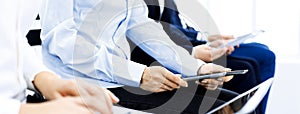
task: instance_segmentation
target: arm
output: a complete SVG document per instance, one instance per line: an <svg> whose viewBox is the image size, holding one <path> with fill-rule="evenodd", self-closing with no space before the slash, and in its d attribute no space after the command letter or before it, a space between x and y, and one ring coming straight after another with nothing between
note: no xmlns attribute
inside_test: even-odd
<svg viewBox="0 0 300 114"><path fill-rule="evenodd" d="M112 102L116 103L119 100L114 95L107 90L100 87L94 85L86 84L84 82L72 80L66 80L60 79L60 77L49 71L43 64L41 58L38 57L33 49L28 44L26 38L18 39L21 45L23 61L22 67L23 75L27 83L28 88L32 89L36 89L40 91L48 100L54 100L39 104L21 104L15 105L19 108L18 112L22 114L33 113L46 113L44 112L53 113L70 113L70 110L74 111L74 113L84 113L88 114L91 110L96 111L103 113L111 113ZM22 11L22 13L27 14L26 17L32 17L28 18L22 19L21 34L23 37L28 32L30 23L35 19L38 10L33 7L29 7ZM35 1L36 4L30 4L34 6L40 3ZM71 98L62 98L68 96ZM97 98L97 103L92 101L96 101Z"/></svg>
<svg viewBox="0 0 300 114"><path fill-rule="evenodd" d="M64 7L64 11L49 10L43 7L41 16L42 22L42 37L45 38L43 45L47 52L42 53L48 53L60 59L65 66L90 78L112 83L115 83L137 87L139 87L142 75L144 70L147 66L119 57L116 52L107 46L111 45L106 40L108 36L107 35L103 41L98 40L99 31L105 29L100 26L92 29L94 30L88 29L97 22L102 23L103 20L84 21L87 23L82 24L80 19L74 19L78 18L75 11L73 11L72 1L70 0L65 3L54 3L58 1L49 1L45 3L46 7L53 9L60 9L60 7ZM76 3L79 4L84 4L88 7L93 7L94 3L82 2L84 3ZM58 17L53 17L52 13L56 13ZM96 36L92 33L90 32L96 32ZM88 27L85 29L79 27L81 27Z"/></svg>
<svg viewBox="0 0 300 114"><path fill-rule="evenodd" d="M192 52L193 46L192 42L193 43L191 38L185 35L182 30L178 29L175 25L171 25L167 23L161 22L163 26L164 30L168 35L171 39L173 41L178 45L186 49L191 55Z"/></svg>
<svg viewBox="0 0 300 114"><path fill-rule="evenodd" d="M197 60L190 56L188 52L171 41L167 35L162 31L162 27L156 23L152 21L145 19L146 16L143 14L147 14L147 11L143 10L145 9L143 3L141 2L139 7L135 8L133 14L132 19L130 23L129 30L127 33L127 35L129 38L146 52L157 60L163 65L171 69L181 73L188 76L190 75L205 74L215 72L221 72L225 71L224 67L218 65L210 64L206 64L202 61L198 62L201 67L197 66L197 61ZM218 85L222 85L224 81L222 77L221 80L208 79L200 84L208 89L215 89Z"/></svg>
<svg viewBox="0 0 300 114"><path fill-rule="evenodd" d="M170 69L171 69L188 76L191 75L195 75L198 73L198 69L205 63L202 61L194 59L187 51L174 43L163 30L162 26L147 18L147 13L146 6L143 2L139 1L141 2L137 4L140 6L133 10L131 18L131 20L129 23L129 27L127 32L127 36L136 44L140 47L146 52L157 60L163 65Z"/></svg>
<svg viewBox="0 0 300 114"><path fill-rule="evenodd" d="M62 6L70 10L69 13L65 13L58 11L44 9L42 16L41 14L43 31L41 36L46 38L43 45L46 55L53 56L53 59L58 60L59 64L70 71L70 75L81 75L81 76L110 83L115 83L137 87L141 86L144 89L148 81L144 79L150 79L149 83L152 83L150 87L157 88L154 92L160 91L162 84L162 80L167 80L166 82L176 83L176 88L180 83L181 79L173 74L167 73L167 70L160 68L148 68L144 65L125 59L124 54L121 49L114 44L113 33L116 28L114 23L104 26L102 25L107 23L106 18L110 23L111 19L109 15L114 13L106 11L120 11L118 10L110 10L115 4L110 1L103 1L101 5L99 10L93 10L87 14L87 18L82 19L78 16L76 11L73 11L73 7L68 4L58 4L50 3L53 1L48 1L47 7L57 7L58 9ZM89 14L104 14L102 15L96 15L102 18L100 19L94 19L94 17L88 18ZM95 5L84 2L78 5L83 6L94 7L88 5ZM118 23L123 21L119 18L115 18L114 22ZM58 13L59 17L52 17L51 13ZM176 77L175 81L167 77ZM124 2L120 7L124 7L125 1ZM95 27L93 26L97 23L99 26ZM124 14L122 9L120 14ZM102 34L103 32L108 34ZM103 5L104 3L108 4ZM173 86L169 84L168 85Z"/></svg>
<svg viewBox="0 0 300 114"><path fill-rule="evenodd" d="M86 83L76 80L63 80L58 76L48 70L43 64L41 58L38 57L34 51L28 44L25 39L23 42L23 49L24 53L23 58L23 69L24 77L27 82L27 84L30 89L36 89L40 91L46 99L51 100L47 102L39 104L19 104L15 106L19 106L19 114L25 114L29 113L33 114L46 113L44 112L51 113L62 113L60 114L68 113L89 114L93 111L104 113L112 113L112 102L116 103L119 101L117 97L114 96L111 92L96 85L84 84ZM10 102L14 103L13 101Z"/></svg>
<svg viewBox="0 0 300 114"><path fill-rule="evenodd" d="M160 7L158 6L153 6L153 4L158 5L157 1L147 0L143 0L146 2L149 12L148 17L156 21L159 20L160 20L162 25L163 25L164 30L175 43L180 46L184 48L189 51L190 54L192 51L193 46L206 43L207 42L202 41L198 41L196 38L198 34L198 31L194 30L194 28L188 26L188 28L183 28L180 22L180 19L177 12L172 9L166 8L165 7L161 19L160 16Z"/></svg>
<svg viewBox="0 0 300 114"><path fill-rule="evenodd" d="M78 72L92 79L95 79L112 83L115 83L137 87L140 85L141 77L146 66L120 57L115 55L113 51L108 48L105 43L91 42L81 33L78 33L75 27L73 27L77 25L71 25L71 27L67 25L59 25L68 28L63 34L59 29L55 29L45 35L46 36L54 34L60 34L60 37L53 36L45 40L43 45L47 52L42 53L49 53L56 56L63 64L72 70L76 73ZM48 54L45 56L49 56Z"/></svg>
<svg viewBox="0 0 300 114"><path fill-rule="evenodd" d="M82 101L82 98L78 97L66 97L68 98L59 99L42 103L26 104L21 104L19 114L42 114L40 113L47 114L51 114L55 113L56 114L68 114L66 113L75 114L91 114L95 112L93 109L86 107L85 101ZM108 114L112 114L112 110L109 110L109 108L102 111L101 112L101 113ZM17 114L16 112L15 114Z"/></svg>
<svg viewBox="0 0 300 114"><path fill-rule="evenodd" d="M88 98L76 97L66 97L59 99L54 100L45 102L43 103L25 104L21 104L19 112L19 114L42 114L40 113L47 114L54 114L52 113L59 114L69 114L67 113L74 114L92 114L96 113L107 114L111 114L113 113L112 109L112 105L111 102L105 92L98 96L104 96L102 97L92 98L86 99Z"/></svg>
<svg viewBox="0 0 300 114"><path fill-rule="evenodd" d="M164 29L169 36L173 36L170 38L177 44L181 46L180 41L182 41L186 40L190 42L193 46L201 45L206 43L206 41L199 41L197 38L199 34L199 31L197 31L192 27L188 26L186 23L182 23L179 14L176 4L174 4L174 9L167 8L166 5L162 14L161 21L162 24ZM186 24L188 28L184 28L182 24ZM167 1L170 2L174 2L172 1ZM180 42L177 42L175 41L179 41Z"/></svg>

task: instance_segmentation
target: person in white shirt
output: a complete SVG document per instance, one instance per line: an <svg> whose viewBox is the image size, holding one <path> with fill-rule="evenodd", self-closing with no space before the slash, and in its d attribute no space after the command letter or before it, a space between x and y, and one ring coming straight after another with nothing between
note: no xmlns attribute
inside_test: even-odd
<svg viewBox="0 0 300 114"><path fill-rule="evenodd" d="M112 113L112 102L117 102L118 100L114 95L106 90L96 86L92 86L84 83L79 85L78 81L72 80L64 80L53 73L47 70L40 60L36 57L34 52L27 43L25 36L29 30L30 26L37 15L39 10L40 2L39 0L9 0L7 1L2 1L0 5L1 18L0 23L0 53L1 51L0 61L0 114L45 114L49 113L64 114L68 113L77 114L87 114L95 112L108 113ZM27 88L40 91L48 101L48 102L33 104L26 104L26 90ZM98 102L90 102L94 99L97 99Z"/></svg>

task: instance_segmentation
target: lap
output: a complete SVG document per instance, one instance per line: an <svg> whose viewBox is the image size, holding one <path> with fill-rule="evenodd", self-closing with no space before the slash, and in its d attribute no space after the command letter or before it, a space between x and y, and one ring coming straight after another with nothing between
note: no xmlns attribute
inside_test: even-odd
<svg viewBox="0 0 300 114"><path fill-rule="evenodd" d="M258 43L250 43L246 44L241 44L240 47L235 49L235 51L228 57L243 58L250 59L256 61L257 65L258 64L257 68L260 70L255 72L259 72L260 82L261 82L268 79L269 78L274 76L275 70L275 61L276 57L274 53L265 45Z"/></svg>
<svg viewBox="0 0 300 114"><path fill-rule="evenodd" d="M158 93L139 94L127 91L124 87L122 88L113 88L108 90L112 91L120 100L119 105L129 108L139 110L143 110L147 112L158 113L156 112L162 113L163 110L166 113L199 113L199 111L203 111L205 112L212 108L214 108L224 103L225 101L230 99L236 96L231 94L229 96L228 93L217 92L215 96L215 93L211 93L207 92L202 88L197 88L197 90L193 92L189 92L188 89L180 88L182 89L171 91L169 91ZM215 98L218 97L223 95L222 100ZM138 89L140 88L135 88Z"/></svg>
<svg viewBox="0 0 300 114"><path fill-rule="evenodd" d="M230 55L228 56L239 57L248 57L254 59L259 63L266 62L266 60L275 59L275 55L266 45L258 43L248 43L246 44L241 44L239 48L236 48L234 52Z"/></svg>
<svg viewBox="0 0 300 114"><path fill-rule="evenodd" d="M245 59L228 57L227 60L227 67L231 68L233 70L240 70L247 69L249 70L248 73L241 75L235 75L233 79L231 81L224 83L224 85L223 87L230 90L240 93L242 93L246 91L259 84L260 80L260 75L259 71L260 71L257 64L254 60L249 59Z"/></svg>

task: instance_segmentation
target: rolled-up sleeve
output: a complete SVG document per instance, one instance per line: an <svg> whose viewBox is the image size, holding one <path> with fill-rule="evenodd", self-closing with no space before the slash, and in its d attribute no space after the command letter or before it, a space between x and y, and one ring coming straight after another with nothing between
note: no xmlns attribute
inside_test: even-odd
<svg viewBox="0 0 300 114"><path fill-rule="evenodd" d="M159 62L166 67L173 70L178 72L181 73L186 76L197 75L198 70L205 62L198 60L194 59L188 52L188 51L179 46L175 44L163 30L162 26L160 24L153 21L148 18L147 17L148 12L146 6L144 2L140 0L136 0L139 1L136 6L139 6L134 8L133 9L131 19L129 23L129 29L127 33L127 36L136 44L140 47L147 53L153 57Z"/></svg>

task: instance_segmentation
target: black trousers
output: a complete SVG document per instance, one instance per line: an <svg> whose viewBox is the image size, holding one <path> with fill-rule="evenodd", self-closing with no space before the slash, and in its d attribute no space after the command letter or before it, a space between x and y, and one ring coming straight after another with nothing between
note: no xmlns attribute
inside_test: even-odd
<svg viewBox="0 0 300 114"><path fill-rule="evenodd" d="M204 113L220 105L238 95L237 93L218 90L212 91L207 90L201 86L199 86L192 82L191 81L188 88L181 88L177 90L163 92L157 93L153 93L147 92L139 88L127 87L112 88L108 90L113 92L120 100L118 104L124 107L143 111L148 112L160 114L170 113L175 114L182 113L191 114L195 114Z"/></svg>

